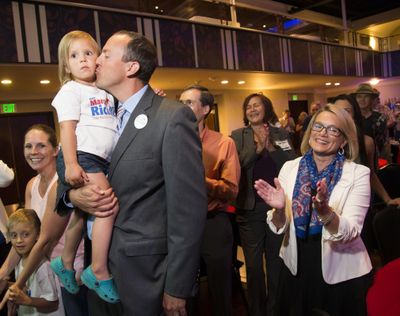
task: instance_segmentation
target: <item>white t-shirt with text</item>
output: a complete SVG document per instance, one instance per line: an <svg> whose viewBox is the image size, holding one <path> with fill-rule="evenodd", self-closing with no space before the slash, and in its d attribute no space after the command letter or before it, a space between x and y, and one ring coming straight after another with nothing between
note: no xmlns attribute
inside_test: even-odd
<svg viewBox="0 0 400 316"><path fill-rule="evenodd" d="M63 85L53 100L52 105L57 111L58 118L59 122L68 121L77 121L76 131L77 141L77 150L93 154L103 158L109 162L117 140L117 120L114 106L113 97L105 91L94 86L86 85L74 81L70 81Z"/></svg>

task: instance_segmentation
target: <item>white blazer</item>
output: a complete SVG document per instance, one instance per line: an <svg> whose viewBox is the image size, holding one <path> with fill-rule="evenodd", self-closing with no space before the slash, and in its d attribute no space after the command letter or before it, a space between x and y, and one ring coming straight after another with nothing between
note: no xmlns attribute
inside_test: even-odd
<svg viewBox="0 0 400 316"><path fill-rule="evenodd" d="M361 276L370 272L372 268L368 253L360 236L364 221L370 202L370 170L366 167L353 162L345 161L341 178L332 191L329 201L329 205L340 218L338 232L332 235L323 227L322 232L321 244L322 250L322 272L325 283L334 284ZM267 222L273 232L279 234L286 233L280 251L280 256L293 275L297 275L297 243L291 203L298 170L301 157L284 164L279 174L279 180L286 195L286 223L279 231L272 222L275 210L269 210L267 218Z"/></svg>

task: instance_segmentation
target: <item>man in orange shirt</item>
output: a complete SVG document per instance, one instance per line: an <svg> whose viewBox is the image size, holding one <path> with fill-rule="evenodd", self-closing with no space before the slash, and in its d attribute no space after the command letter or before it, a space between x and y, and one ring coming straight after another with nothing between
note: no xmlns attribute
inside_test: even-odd
<svg viewBox="0 0 400 316"><path fill-rule="evenodd" d="M213 302L215 315L232 315L232 256L233 236L231 223L227 211L228 203L236 198L238 191L238 186L240 175L240 166L235 145L232 139L209 129L205 124L205 119L213 108L214 98L207 88L197 85L191 85L184 90L180 98L181 102L190 107L196 115L199 133L202 144L202 159L204 165L208 199L208 214L201 247L201 256L207 265L208 284Z"/></svg>

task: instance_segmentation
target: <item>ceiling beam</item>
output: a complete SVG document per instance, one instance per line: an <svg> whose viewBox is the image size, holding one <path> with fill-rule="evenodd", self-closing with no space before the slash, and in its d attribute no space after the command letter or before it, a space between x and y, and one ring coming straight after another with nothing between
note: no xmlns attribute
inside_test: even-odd
<svg viewBox="0 0 400 316"><path fill-rule="evenodd" d="M338 18L325 14L316 12L309 10L305 10L291 15L288 11L294 6L275 1L267 0L236 0L236 7L239 7L251 9L279 15L291 18L297 18L309 22L327 26L339 29L343 29L342 19ZM230 3L230 0L220 0L217 2L222 2L228 4ZM213 0L204 0L202 1L213 2ZM324 0L327 1L332 1L330 0Z"/></svg>
<svg viewBox="0 0 400 316"><path fill-rule="evenodd" d="M306 10L312 9L323 5L326 4L333 2L335 0L325 0L305 6L301 7L294 6L289 9L288 12L288 13L293 14Z"/></svg>
<svg viewBox="0 0 400 316"><path fill-rule="evenodd" d="M384 12L371 16L361 19L354 21L351 24L351 28L355 30L356 31L370 27L380 24L393 21L399 19L400 13L400 8L396 8L398 9L395 9Z"/></svg>

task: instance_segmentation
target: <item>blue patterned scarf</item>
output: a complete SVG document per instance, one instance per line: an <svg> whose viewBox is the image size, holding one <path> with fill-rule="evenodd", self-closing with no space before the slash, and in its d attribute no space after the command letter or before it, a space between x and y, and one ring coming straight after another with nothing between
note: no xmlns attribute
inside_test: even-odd
<svg viewBox="0 0 400 316"><path fill-rule="evenodd" d="M311 148L300 160L297 176L292 199L292 208L296 232L296 236L300 238L305 239L309 233L310 235L317 234L322 232L322 225L317 218L317 212L315 208L310 211L311 201L311 197L316 194L317 182L325 178L327 183L327 198L328 200L333 189L341 177L345 156L343 155L337 154L335 158L326 168L319 173L313 158L312 152Z"/></svg>

